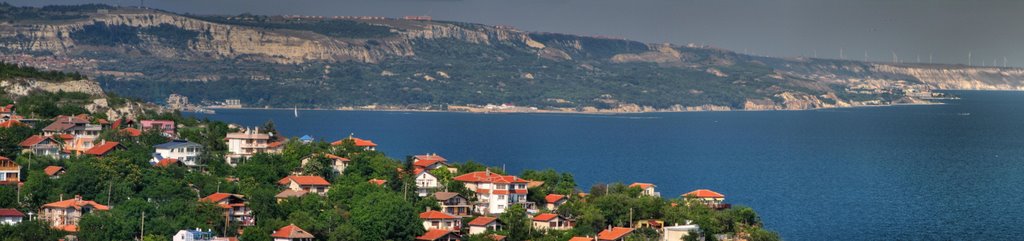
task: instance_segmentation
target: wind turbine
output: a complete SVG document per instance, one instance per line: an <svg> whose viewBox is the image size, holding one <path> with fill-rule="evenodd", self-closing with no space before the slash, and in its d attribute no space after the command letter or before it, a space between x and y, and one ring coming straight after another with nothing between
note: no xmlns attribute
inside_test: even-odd
<svg viewBox="0 0 1024 241"><path fill-rule="evenodd" d="M969 59L968 65L972 65L972 52L969 51L968 57Z"/></svg>
<svg viewBox="0 0 1024 241"><path fill-rule="evenodd" d="M894 52L896 51L891 51L893 58L893 62L894 64L898 63L898 57L896 53Z"/></svg>

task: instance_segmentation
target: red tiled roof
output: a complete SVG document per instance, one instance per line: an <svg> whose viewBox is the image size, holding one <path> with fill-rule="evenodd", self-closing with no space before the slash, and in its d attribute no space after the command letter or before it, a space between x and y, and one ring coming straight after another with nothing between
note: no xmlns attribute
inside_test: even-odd
<svg viewBox="0 0 1024 241"><path fill-rule="evenodd" d="M546 203L553 203L557 202L566 198L566 196L565 195L555 194L548 194L545 198Z"/></svg>
<svg viewBox="0 0 1024 241"><path fill-rule="evenodd" d="M157 164L156 162L155 166L160 167L167 167L174 164L180 164L180 163L177 159L171 158L163 158L165 159L161 159Z"/></svg>
<svg viewBox="0 0 1024 241"><path fill-rule="evenodd" d="M88 205L92 206L97 210L109 210L109 207L95 202L90 200L82 200L78 197L75 198L46 204L43 205L44 208L48 207L55 208L67 208L71 207L76 209L80 209L84 206Z"/></svg>
<svg viewBox="0 0 1024 241"><path fill-rule="evenodd" d="M56 137L66 141L66 140L70 140L74 139L74 136L70 134L61 134L54 136Z"/></svg>
<svg viewBox="0 0 1024 241"><path fill-rule="evenodd" d="M419 214L420 219L456 219L457 217L451 215L446 213L434 210L430 210Z"/></svg>
<svg viewBox="0 0 1024 241"><path fill-rule="evenodd" d="M0 209L0 217L23 217L26 215L21 212L15 209L9 208L3 208L5 209Z"/></svg>
<svg viewBox="0 0 1024 241"><path fill-rule="evenodd" d="M432 229L430 230L429 230L424 234L415 238L418 240L436 240L446 236L447 235L453 231L447 230Z"/></svg>
<svg viewBox="0 0 1024 241"><path fill-rule="evenodd" d="M686 197L687 196L693 196L699 198L724 198L725 196L717 192L706 189L698 189L682 195L682 196Z"/></svg>
<svg viewBox="0 0 1024 241"><path fill-rule="evenodd" d="M497 241L501 241L505 240L506 236L495 234L491 234L490 236L493 240Z"/></svg>
<svg viewBox="0 0 1024 241"><path fill-rule="evenodd" d="M613 228L601 231L596 238L599 240L614 240L619 239L631 233L634 229L630 228L618 227L613 227Z"/></svg>
<svg viewBox="0 0 1024 241"><path fill-rule="evenodd" d="M382 185L386 183L386 180L376 179L371 179L367 182L378 185Z"/></svg>
<svg viewBox="0 0 1024 241"><path fill-rule="evenodd" d="M228 193L221 193L217 192L219 193L214 193L206 197L200 199L200 201L212 202L214 203L219 202L229 197L234 196L239 198L243 198L245 196L244 195Z"/></svg>
<svg viewBox="0 0 1024 241"><path fill-rule="evenodd" d="M539 214L535 216L532 220L535 221L549 221L559 216L557 214L549 213L542 213L544 214Z"/></svg>
<svg viewBox="0 0 1024 241"><path fill-rule="evenodd" d="M108 141L100 145L94 147L86 151L85 154L92 155L104 155L112 151L120 146L121 146L118 142Z"/></svg>
<svg viewBox="0 0 1024 241"><path fill-rule="evenodd" d="M497 218L493 217L481 216L472 220L467 224L470 226L485 226L497 220Z"/></svg>
<svg viewBox="0 0 1024 241"><path fill-rule="evenodd" d="M415 161L413 165L419 167L427 167L433 165L437 163L445 163L446 159L438 155L434 154L429 154L427 155L418 155L414 156Z"/></svg>
<svg viewBox="0 0 1024 241"><path fill-rule="evenodd" d="M296 176L288 176L279 180L278 184L282 185L286 185L291 182L295 182L301 185L314 185L327 186L331 184L323 178L319 176Z"/></svg>
<svg viewBox="0 0 1024 241"><path fill-rule="evenodd" d="M351 161L347 158L331 154L327 153L328 154L324 154L324 156L330 159L339 160L344 161L342 162L347 162Z"/></svg>
<svg viewBox="0 0 1024 241"><path fill-rule="evenodd" d="M485 171L478 171L458 176L453 179L457 181L468 182L493 183L527 183L528 181L515 176L507 176Z"/></svg>
<svg viewBox="0 0 1024 241"><path fill-rule="evenodd" d="M289 225L281 228L276 231L270 236L276 238L295 239L302 238L306 238L310 239L315 238L313 235L293 224Z"/></svg>
<svg viewBox="0 0 1024 241"><path fill-rule="evenodd" d="M59 229L68 232L73 232L71 233L78 232L78 228L77 225L63 225L65 226L60 226Z"/></svg>
<svg viewBox="0 0 1024 241"><path fill-rule="evenodd" d="M282 141L274 141L276 142L271 142L267 144L267 147L270 148L276 148L281 146L285 143Z"/></svg>
<svg viewBox="0 0 1024 241"><path fill-rule="evenodd" d="M14 119L0 123L0 128L10 128L16 126L28 127L30 125L21 122L17 120L12 120Z"/></svg>
<svg viewBox="0 0 1024 241"><path fill-rule="evenodd" d="M141 136L142 132L143 131L134 128L128 127L130 128L126 128L119 131L119 133L123 133L126 134L131 137L136 137Z"/></svg>
<svg viewBox="0 0 1024 241"><path fill-rule="evenodd" d="M46 166L48 167L44 168L44 173L48 176L53 176L64 169L63 167L59 166Z"/></svg>
<svg viewBox="0 0 1024 241"><path fill-rule="evenodd" d="M572 237L572 238L567 241L594 241L594 238L586 237Z"/></svg>
<svg viewBox="0 0 1024 241"><path fill-rule="evenodd" d="M650 187L654 187L655 186L654 184L646 183L634 183L628 186L631 187L638 187L641 189L646 189Z"/></svg>
<svg viewBox="0 0 1024 241"><path fill-rule="evenodd" d="M8 158L3 156L0 156L0 160L5 161L10 161L12 160Z"/></svg>
<svg viewBox="0 0 1024 241"><path fill-rule="evenodd" d="M20 142L18 146L23 147L27 148L40 143L41 142L47 139L50 139L56 142L56 140L50 137L48 137L40 135L33 135Z"/></svg>
<svg viewBox="0 0 1024 241"><path fill-rule="evenodd" d="M110 124L110 121L109 121L105 119L99 119L98 118L97 123L102 124Z"/></svg>
<svg viewBox="0 0 1024 241"><path fill-rule="evenodd" d="M341 145L345 140L352 139L356 147L374 147L378 146L370 140L367 140L353 137L349 137L349 138L344 139L333 142L330 144L333 146Z"/></svg>

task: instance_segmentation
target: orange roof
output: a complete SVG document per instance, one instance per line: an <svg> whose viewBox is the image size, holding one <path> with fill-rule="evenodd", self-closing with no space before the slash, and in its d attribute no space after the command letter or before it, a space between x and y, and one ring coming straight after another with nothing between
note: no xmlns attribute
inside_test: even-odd
<svg viewBox="0 0 1024 241"><path fill-rule="evenodd" d="M157 164L156 162L155 166L160 167L167 167L173 164L179 164L179 162L177 159L171 158L163 158L165 159L161 159Z"/></svg>
<svg viewBox="0 0 1024 241"><path fill-rule="evenodd" d="M295 239L302 238L306 238L310 239L315 238L313 235L293 224L289 225L281 228L276 231L270 236L276 238Z"/></svg>
<svg viewBox="0 0 1024 241"><path fill-rule="evenodd" d="M601 231L596 238L599 240L616 240L621 238L631 233L634 229L630 228L618 227L613 227L613 228Z"/></svg>
<svg viewBox="0 0 1024 241"><path fill-rule="evenodd" d="M427 167L433 165L437 163L444 163L448 160L438 155L434 154L428 154L426 155L415 155L414 158L416 160L413 165L419 167Z"/></svg>
<svg viewBox="0 0 1024 241"><path fill-rule="evenodd" d="M333 146L341 145L345 140L352 139L356 147L374 147L378 146L370 140L367 140L353 137L349 137L349 138L344 139L333 142L330 144Z"/></svg>
<svg viewBox="0 0 1024 241"><path fill-rule="evenodd" d="M215 202L213 203L219 202L229 197L234 196L239 198L243 198L245 196L243 195L227 193L221 193L217 192L219 193L214 193L206 197L200 199L200 201Z"/></svg>
<svg viewBox="0 0 1024 241"><path fill-rule="evenodd" d="M16 126L28 127L30 125L21 122L17 120L11 120L7 121L0 123L0 128L10 128Z"/></svg>
<svg viewBox="0 0 1024 241"><path fill-rule="evenodd" d="M546 203L554 203L560 200L562 200L566 198L566 196L565 195L555 194L548 194L545 198Z"/></svg>
<svg viewBox="0 0 1024 241"><path fill-rule="evenodd" d="M49 139L55 142L56 142L56 140L50 137L43 136L39 135L33 135L20 142L19 145L21 147L25 147L27 148L37 144L45 140Z"/></svg>
<svg viewBox="0 0 1024 241"><path fill-rule="evenodd" d="M467 224L470 226L485 226L497 220L497 218L493 217L481 216L472 220Z"/></svg>
<svg viewBox="0 0 1024 241"><path fill-rule="evenodd" d="M505 240L506 236L495 234L491 234L490 236L493 240L498 241L500 241Z"/></svg>
<svg viewBox="0 0 1024 241"><path fill-rule="evenodd" d="M54 136L63 140L70 140L74 139L74 135L68 134L59 134Z"/></svg>
<svg viewBox="0 0 1024 241"><path fill-rule="evenodd" d="M641 189L645 189L656 186L654 184L646 183L632 183L634 184L630 184L629 187L638 187Z"/></svg>
<svg viewBox="0 0 1024 241"><path fill-rule="evenodd" d="M121 130L118 132L121 133L126 134L131 137L136 137L141 136L142 132L143 131L133 128L129 127Z"/></svg>
<svg viewBox="0 0 1024 241"><path fill-rule="evenodd" d="M12 161L8 158L3 156L0 156L0 160L7 161Z"/></svg>
<svg viewBox="0 0 1024 241"><path fill-rule="evenodd" d="M567 241L594 241L594 238L586 237L572 237L572 238Z"/></svg>
<svg viewBox="0 0 1024 241"><path fill-rule="evenodd" d="M63 167L59 166L46 166L48 167L44 168L44 173L48 176L53 176L64 169Z"/></svg>
<svg viewBox="0 0 1024 241"><path fill-rule="evenodd" d="M515 176L507 175L509 176L502 175L487 171L478 171L458 176L453 179L457 181L468 182L493 183L527 183L528 181Z"/></svg>
<svg viewBox="0 0 1024 241"><path fill-rule="evenodd" d="M453 231L448 230L432 229L430 230L429 230L424 234L415 238L418 240L436 240L446 236L447 235Z"/></svg>
<svg viewBox="0 0 1024 241"><path fill-rule="evenodd" d="M346 162L351 161L347 158L335 155L328 153L326 154L324 154L324 156L330 159L339 160Z"/></svg>
<svg viewBox="0 0 1024 241"><path fill-rule="evenodd" d="M72 207L70 208L80 209L84 206L91 206L97 210L109 210L109 207L95 202L90 200L82 200L80 196L76 196L75 198L56 202L45 204L42 206L45 208L49 207L52 208L67 208Z"/></svg>
<svg viewBox="0 0 1024 241"><path fill-rule="evenodd" d="M288 176L279 180L278 184L282 185L286 185L290 183L290 182L294 182L300 185L315 185L326 186L331 184L323 178L319 176L292 176Z"/></svg>
<svg viewBox="0 0 1024 241"><path fill-rule="evenodd" d="M386 180L376 179L371 179L367 181L370 183L372 183L378 185L382 185L386 183Z"/></svg>
<svg viewBox="0 0 1024 241"><path fill-rule="evenodd" d="M275 198L285 199L291 197L299 197L303 196L309 192L304 190L298 190L286 189L275 195Z"/></svg>
<svg viewBox="0 0 1024 241"><path fill-rule="evenodd" d="M539 214L535 216L532 220L535 221L549 221L559 216L557 214L549 213L542 213L544 214Z"/></svg>
<svg viewBox="0 0 1024 241"><path fill-rule="evenodd" d="M75 233L73 232L78 232L78 228L77 225L63 225L65 226L60 226L59 229L64 231L66 232L70 232Z"/></svg>
<svg viewBox="0 0 1024 241"><path fill-rule="evenodd" d="M92 155L104 155L110 152L120 146L121 146L118 142L108 141L100 145L96 146L86 151L85 154Z"/></svg>
<svg viewBox="0 0 1024 241"><path fill-rule="evenodd" d="M706 189L698 189L682 195L682 196L686 197L687 196L693 196L699 198L725 198L725 196L717 192Z"/></svg>
<svg viewBox="0 0 1024 241"><path fill-rule="evenodd" d="M419 214L420 219L456 219L457 217L451 215L443 212L432 210L430 210Z"/></svg>

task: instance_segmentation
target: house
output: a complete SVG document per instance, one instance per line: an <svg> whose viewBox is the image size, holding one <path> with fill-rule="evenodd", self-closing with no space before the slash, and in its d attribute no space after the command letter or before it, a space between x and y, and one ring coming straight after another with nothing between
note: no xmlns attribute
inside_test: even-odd
<svg viewBox="0 0 1024 241"><path fill-rule="evenodd" d="M662 228L662 241L667 241L684 240L684 237L688 236L692 233L700 233L701 231L699 225L695 224L692 224L688 222L688 224L684 225L667 226Z"/></svg>
<svg viewBox="0 0 1024 241"><path fill-rule="evenodd" d="M685 200L690 201L696 201L709 207L713 209L720 209L729 208L731 205L723 203L725 196L717 192L707 189L698 189L685 194L681 195Z"/></svg>
<svg viewBox="0 0 1024 241"><path fill-rule="evenodd" d="M655 187L657 187L653 184L647 183L641 183L637 182L639 183L633 183L628 186L631 188L637 188L641 189L641 195L647 196L660 197L660 193L655 191Z"/></svg>
<svg viewBox="0 0 1024 241"><path fill-rule="evenodd" d="M0 156L0 185L13 184L18 184L21 182L20 176L21 166L12 160L6 157Z"/></svg>
<svg viewBox="0 0 1024 241"><path fill-rule="evenodd" d="M434 153L434 154L417 155L413 156L413 167L419 168L427 170L434 170L443 167L448 168L449 172L456 174L457 170L447 164L446 159Z"/></svg>
<svg viewBox="0 0 1024 241"><path fill-rule="evenodd" d="M630 228L620 227L614 227L601 231L597 236L597 241L621 241L625 240L625 237L631 233L634 229Z"/></svg>
<svg viewBox="0 0 1024 241"><path fill-rule="evenodd" d="M416 192L418 196L423 197L427 196L433 191L439 189L443 187L439 181L440 180L428 171L424 169L418 167L414 170L415 176L415 181L417 189Z"/></svg>
<svg viewBox="0 0 1024 241"><path fill-rule="evenodd" d="M155 130L161 132L164 136L168 137L172 137L176 136L176 126L174 120L140 120L141 131L146 131Z"/></svg>
<svg viewBox="0 0 1024 241"><path fill-rule="evenodd" d="M281 228L273 232L271 235L274 241L311 241L315 238L313 235L293 224L289 225Z"/></svg>
<svg viewBox="0 0 1024 241"><path fill-rule="evenodd" d="M458 231L461 229L461 223L462 219L458 217L442 212L428 209L428 210L419 214L419 218L423 220L423 224L425 229L438 229Z"/></svg>
<svg viewBox="0 0 1024 241"><path fill-rule="evenodd" d="M44 173L51 178L57 178L64 173L64 168L60 166L48 166L44 168Z"/></svg>
<svg viewBox="0 0 1024 241"><path fill-rule="evenodd" d="M150 164L156 167L166 167L175 166L184 167L185 165L181 162L176 159L170 158L165 158L158 160L154 163L151 159Z"/></svg>
<svg viewBox="0 0 1024 241"><path fill-rule="evenodd" d="M0 122L4 122L13 119L12 117L16 114L15 109L16 111L16 108L14 104L6 104L8 105L0 106Z"/></svg>
<svg viewBox="0 0 1024 241"><path fill-rule="evenodd" d="M84 154L88 155L99 156L105 156L117 150L123 150L127 148L117 142L102 140L100 145L95 146L87 150Z"/></svg>
<svg viewBox="0 0 1024 241"><path fill-rule="evenodd" d="M326 194L329 189L330 183L322 177L318 176L298 176L294 175L292 176L288 176L278 181L278 184L292 190L300 190L318 194L322 196Z"/></svg>
<svg viewBox="0 0 1024 241"><path fill-rule="evenodd" d="M507 237L503 235L493 234L489 234L490 238L494 241L505 241Z"/></svg>
<svg viewBox="0 0 1024 241"><path fill-rule="evenodd" d="M420 236L416 237L416 241L460 241L461 237L454 232L450 230L431 229L427 231L427 232Z"/></svg>
<svg viewBox="0 0 1024 241"><path fill-rule="evenodd" d="M130 128L125 128L118 131L118 133L124 136L133 137L138 137L142 135L142 131L138 129L129 127Z"/></svg>
<svg viewBox="0 0 1024 241"><path fill-rule="evenodd" d="M174 140L162 144L154 145L155 150L154 159L161 160L167 158L176 159L186 166L191 167L195 167L200 165L200 157L202 154L203 148L201 144L196 143L185 140Z"/></svg>
<svg viewBox="0 0 1024 241"><path fill-rule="evenodd" d="M575 236L571 238L567 241L594 241L595 239L596 238L587 237L583 237Z"/></svg>
<svg viewBox="0 0 1024 241"><path fill-rule="evenodd" d="M38 135L32 135L19 143L19 147L23 149L21 152L26 154L30 153L39 156L46 156L55 159L61 159L67 156L62 150L62 143L53 137Z"/></svg>
<svg viewBox="0 0 1024 241"><path fill-rule="evenodd" d="M528 191L526 186L527 181L516 176L495 174L488 170L469 173L455 177L454 180L462 182L466 188L475 193L477 202L474 208L475 212L483 214L500 214L504 212L506 208L512 205L525 205L528 209L532 209L533 203L527 201L527 197Z"/></svg>
<svg viewBox="0 0 1024 241"><path fill-rule="evenodd" d="M495 217L481 216L471 220L468 224L469 228L468 233L470 235L486 233L488 231L496 231L502 229L502 223Z"/></svg>
<svg viewBox="0 0 1024 241"><path fill-rule="evenodd" d="M221 193L217 192L210 195L199 200L201 202L206 202L213 203L224 209L224 215L227 220L238 223L242 226L250 226L255 225L255 219L253 216L252 210L247 206L247 202L243 195L227 193Z"/></svg>
<svg viewBox="0 0 1024 241"><path fill-rule="evenodd" d="M275 199L276 199L278 204L285 200L292 197L301 197L307 194L309 192L304 190L298 190L286 189L275 195Z"/></svg>
<svg viewBox="0 0 1024 241"><path fill-rule="evenodd" d="M77 232L77 226L79 221L82 216L87 215L95 211L107 211L111 209L107 206L103 205L90 200L83 200L78 194L72 199L64 200L43 205L39 213L39 219L47 222L53 227L66 231Z"/></svg>
<svg viewBox="0 0 1024 241"><path fill-rule="evenodd" d="M338 174L343 174L345 170L351 162L351 160L347 158L335 155L328 153L321 154L316 154L313 156L308 157L301 160L301 167L305 167L310 160L316 155L321 155L324 157L332 160L332 167L334 171Z"/></svg>
<svg viewBox="0 0 1024 241"><path fill-rule="evenodd" d="M245 130L235 133L228 133L225 139L227 143L228 151L224 158L230 166L236 166L241 159L250 157L257 153L280 153L283 148L283 138L276 137L269 133L261 133L259 128L251 129L246 128Z"/></svg>
<svg viewBox="0 0 1024 241"><path fill-rule="evenodd" d="M455 216L462 217L467 217L472 215L472 205L467 198L458 193L454 192L435 192L434 197L438 202L440 209L446 213L451 214Z"/></svg>
<svg viewBox="0 0 1024 241"><path fill-rule="evenodd" d="M14 119L6 120L0 119L0 128L24 127L31 127L31 126L18 120L19 119Z"/></svg>
<svg viewBox="0 0 1024 241"><path fill-rule="evenodd" d="M93 147L93 143L99 135L102 130L102 126L91 124L87 116L80 115L78 116L59 116L53 119L53 123L43 128L43 132L45 136L66 135L70 138L63 138L65 151L73 153L79 153L87 151Z"/></svg>
<svg viewBox="0 0 1024 241"><path fill-rule="evenodd" d="M214 236L213 232L209 231L202 231L198 229L192 230L180 230L172 237L172 241L214 241Z"/></svg>
<svg viewBox="0 0 1024 241"><path fill-rule="evenodd" d="M549 194L545 196L545 200L546 208L549 210L557 210L558 207L564 204L568 201L568 199L565 195L555 194Z"/></svg>
<svg viewBox="0 0 1024 241"><path fill-rule="evenodd" d="M12 225L20 223L23 219L25 215L16 209L10 208L4 208L0 210L0 224L7 225Z"/></svg>
<svg viewBox="0 0 1024 241"><path fill-rule="evenodd" d="M353 141L355 147L361 148L362 149L366 151L375 151L377 144L376 144L370 140L367 140L353 137L351 134L349 137L341 140L336 141L331 143L332 146L341 146L346 140L350 140Z"/></svg>
<svg viewBox="0 0 1024 241"><path fill-rule="evenodd" d="M560 215L551 213L544 213L536 215L532 219L532 225L534 229L541 230L566 230L570 229L574 226L574 222Z"/></svg>

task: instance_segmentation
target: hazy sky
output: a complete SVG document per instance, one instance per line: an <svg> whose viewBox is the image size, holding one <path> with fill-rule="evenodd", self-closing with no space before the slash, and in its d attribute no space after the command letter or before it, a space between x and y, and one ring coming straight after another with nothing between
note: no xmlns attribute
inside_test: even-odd
<svg viewBox="0 0 1024 241"><path fill-rule="evenodd" d="M436 19L514 26L525 30L622 37L646 42L699 43L760 55L781 56L813 56L838 58L841 47L849 59L863 59L866 50L870 60L891 62L893 51L905 62L928 61L930 53L936 62L966 63L968 52L973 52L974 64L997 62L1001 66L1005 55L1010 66L1024 66L1024 0L697 0L145 0L146 6L183 13L214 14L237 14L247 12L259 14L345 15L399 16L410 15L428 15ZM16 5L76 4L94 2L116 5L139 5L139 0L6 0Z"/></svg>

